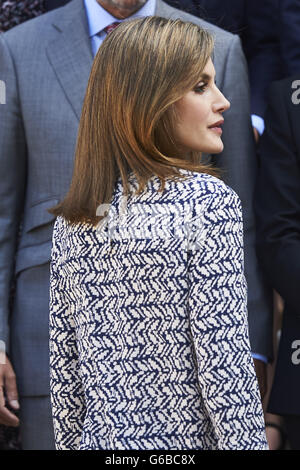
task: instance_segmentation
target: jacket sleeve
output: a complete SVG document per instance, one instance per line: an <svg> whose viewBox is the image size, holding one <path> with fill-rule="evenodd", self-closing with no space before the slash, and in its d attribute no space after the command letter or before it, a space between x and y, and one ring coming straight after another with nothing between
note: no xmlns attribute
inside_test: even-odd
<svg viewBox="0 0 300 470"><path fill-rule="evenodd" d="M266 0L263 2L259 0L245 1L245 27L241 33L242 42L248 64L250 85L251 89L251 113L263 117L266 109L266 90L271 82L282 78L282 66L280 52L279 18L279 0Z"/></svg>
<svg viewBox="0 0 300 470"><path fill-rule="evenodd" d="M256 235L255 218L253 204L254 190L257 171L257 161L250 115L249 84L248 79L247 66L238 36L234 36L228 51L222 80L220 84L220 89L231 103L231 107L225 114L224 131L222 137L224 148L223 152L216 157L216 165L222 169L222 178L238 195L242 203L244 222L245 266L245 272L248 288L248 311L249 333L252 352L272 358L273 353L272 334L272 320L273 316L272 301L272 291L266 282L257 260L255 242Z"/></svg>
<svg viewBox="0 0 300 470"><path fill-rule="evenodd" d="M282 81L273 82L270 87L268 95L268 106L266 114L266 129L261 139L259 147L260 159L260 167L257 180L255 202L257 221L257 249L259 260L270 283L283 298L289 308L285 311L290 312L300 317L299 309L300 261L300 175L299 152L297 145L298 121L300 114L298 109L299 105L294 104L292 95L295 90L292 88L293 78Z"/></svg>
<svg viewBox="0 0 300 470"><path fill-rule="evenodd" d="M27 174L27 149L18 89L18 82L14 62L6 40L6 34L0 34L0 78L1 82L0 113L0 172L1 176L0 195L0 309L0 340L5 343L6 351L9 352L9 300L14 272L15 255L17 250L18 236L24 205Z"/></svg>
<svg viewBox="0 0 300 470"><path fill-rule="evenodd" d="M280 27L277 35L280 37L280 54L282 62L282 68L284 71L283 77L289 77L290 75L299 74L300 52L300 22L299 24L300 6L299 1L295 0L281 0L279 3L280 7L279 16L279 21Z"/></svg>
<svg viewBox="0 0 300 470"><path fill-rule="evenodd" d="M66 269L64 269L62 243L63 229L59 217L55 223L52 242L52 250L50 268L50 317L49 321L50 331L50 391L56 448L60 450L75 450L79 448L85 415L85 405L84 392L80 369L76 338L76 328L73 315L74 311L74 304L70 298L68 286L69 282Z"/></svg>
<svg viewBox="0 0 300 470"><path fill-rule="evenodd" d="M247 315L247 287L244 275L243 262L243 226L240 200L234 191L224 185L216 187L201 218L201 227L197 229L196 241L189 250L189 304L191 328L194 344L197 363L199 383L204 403L212 424L218 444L220 450L238 450L242 449L255 450L268 449L265 433L264 419L257 380L250 348Z"/></svg>

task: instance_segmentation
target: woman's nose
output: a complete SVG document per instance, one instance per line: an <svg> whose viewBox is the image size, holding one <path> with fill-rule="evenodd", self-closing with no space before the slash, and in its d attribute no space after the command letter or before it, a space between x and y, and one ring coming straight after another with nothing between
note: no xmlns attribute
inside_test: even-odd
<svg viewBox="0 0 300 470"><path fill-rule="evenodd" d="M213 105L213 111L216 112L223 112L229 109L230 107L230 103L218 88L218 95L219 95L217 99Z"/></svg>
<svg viewBox="0 0 300 470"><path fill-rule="evenodd" d="M225 111L229 109L230 108L230 104L229 100L226 99L224 95L223 94L224 102L223 107L223 111Z"/></svg>

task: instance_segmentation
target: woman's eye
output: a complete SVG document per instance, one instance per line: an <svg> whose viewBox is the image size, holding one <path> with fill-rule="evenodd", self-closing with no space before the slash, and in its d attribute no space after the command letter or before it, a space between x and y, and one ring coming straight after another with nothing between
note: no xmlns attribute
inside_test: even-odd
<svg viewBox="0 0 300 470"><path fill-rule="evenodd" d="M194 90L196 93L200 93L200 94L204 92L208 85L208 83L202 83L204 84L195 87Z"/></svg>

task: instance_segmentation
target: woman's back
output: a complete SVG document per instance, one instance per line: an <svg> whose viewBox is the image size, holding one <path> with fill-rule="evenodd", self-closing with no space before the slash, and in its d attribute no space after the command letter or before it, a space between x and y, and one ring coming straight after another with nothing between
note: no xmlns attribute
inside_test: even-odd
<svg viewBox="0 0 300 470"><path fill-rule="evenodd" d="M158 192L159 180L153 176L142 194L126 198L122 194L121 179L117 183L110 207L99 207L100 212L109 209L108 214L99 227L84 225L70 225L59 216L54 227L51 271L50 304L50 349L52 410L57 441L61 449L266 449L263 416L248 336L247 313L247 291L243 268L243 230L240 200L233 190L213 176L181 170L187 178L181 181L167 181L164 193ZM137 189L137 181L131 175L130 188Z"/></svg>

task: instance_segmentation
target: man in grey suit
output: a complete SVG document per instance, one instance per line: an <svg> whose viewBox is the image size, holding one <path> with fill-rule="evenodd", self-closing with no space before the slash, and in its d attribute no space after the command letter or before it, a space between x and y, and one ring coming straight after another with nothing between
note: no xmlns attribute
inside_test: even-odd
<svg viewBox="0 0 300 470"><path fill-rule="evenodd" d="M192 21L211 31L215 36L214 61L217 85L231 103L231 109L226 113L223 135L225 149L216 159L216 164L224 169L224 179L239 195L243 204L245 236L245 267L249 290L248 301L251 346L256 358L256 371L264 370L261 357L272 357L271 330L271 311L256 260L254 245L255 229L252 209L253 189L256 172L256 157L250 118L247 68L238 37L188 14L170 7L161 0L73 0L65 6L21 25L0 36L0 79L6 83L6 103L0 106L0 159L2 179L0 187L0 339L5 345L7 355L5 364L0 365L0 423L18 425L18 421L4 404L3 391L12 407L19 396L21 432L24 449L54 449L53 431L49 399L48 314L49 308L49 266L54 217L46 210L58 202L66 193L71 180L76 137L86 87L94 55L106 34L104 28L115 21L130 17L153 15ZM16 287L11 310L9 308L9 291L14 278ZM263 373L258 373L261 388ZM215 156L205 156L211 160Z"/></svg>

